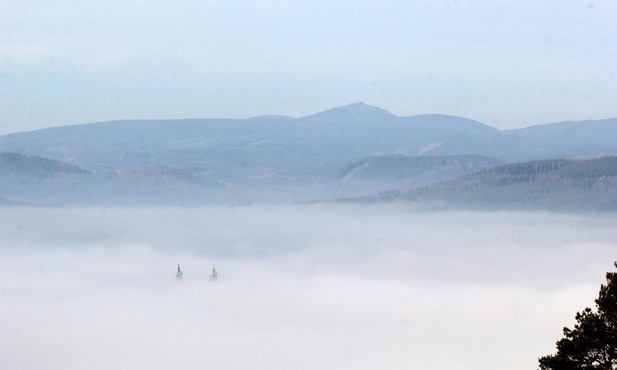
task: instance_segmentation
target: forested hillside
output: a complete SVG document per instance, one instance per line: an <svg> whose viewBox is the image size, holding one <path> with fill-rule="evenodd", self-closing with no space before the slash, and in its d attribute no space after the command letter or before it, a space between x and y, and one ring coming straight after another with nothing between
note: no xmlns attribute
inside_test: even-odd
<svg viewBox="0 0 617 370"><path fill-rule="evenodd" d="M12 153L0 153L0 196L6 200L5 204L11 201L28 204L53 205L135 204L168 205L236 204L259 201L272 203L281 202L326 200L341 196L365 196L392 189L404 189L455 178L461 175L492 167L503 162L493 158L480 156L407 157L402 155L394 156L375 156L352 162L314 168L289 168L277 174L259 176L243 173L224 174L211 168L193 171L165 166L124 168L90 171L55 160ZM253 159L258 167L259 160Z"/></svg>
<svg viewBox="0 0 617 370"><path fill-rule="evenodd" d="M14 153L6 153L0 153L0 176L45 176L57 173L72 174L87 174L92 173L79 167L71 165L55 160L48 159L35 156L27 156Z"/></svg>
<svg viewBox="0 0 617 370"><path fill-rule="evenodd" d="M380 198L402 199L431 207L453 207L495 209L539 209L573 211L609 211L617 210L617 157L612 156L588 160L570 160L562 159L535 161L505 165L464 176L456 180L431 185L402 193L383 195Z"/></svg>

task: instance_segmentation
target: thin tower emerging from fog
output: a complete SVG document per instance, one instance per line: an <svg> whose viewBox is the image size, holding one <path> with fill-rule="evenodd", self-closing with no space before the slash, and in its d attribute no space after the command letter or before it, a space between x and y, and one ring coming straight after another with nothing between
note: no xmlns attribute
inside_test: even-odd
<svg viewBox="0 0 617 370"><path fill-rule="evenodd" d="M213 266L211 275L210 276L210 280L212 281L216 281L218 278L218 274L215 268L215 266Z"/></svg>
<svg viewBox="0 0 617 370"><path fill-rule="evenodd" d="M180 268L180 267L179 263L177 267L177 272L175 274L175 278L178 280L182 280L183 273L182 272Z"/></svg>

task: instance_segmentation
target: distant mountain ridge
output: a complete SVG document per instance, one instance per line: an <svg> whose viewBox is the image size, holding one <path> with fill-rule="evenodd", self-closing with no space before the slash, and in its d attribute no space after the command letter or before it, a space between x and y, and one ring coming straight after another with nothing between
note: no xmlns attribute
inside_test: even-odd
<svg viewBox="0 0 617 370"><path fill-rule="evenodd" d="M169 199L188 199L196 202L309 201L351 196L367 196L381 191L406 189L452 179L504 163L556 158L588 158L617 154L617 119L559 123L514 130L500 130L470 119L436 114L401 117L359 102L298 118L279 116L264 116L245 119L135 120L103 122L57 127L0 136L0 151L58 161L67 166L75 166L88 173L74 176L90 177L88 189L95 183L104 184L102 194L113 195L113 188L138 199L152 199L167 194ZM0 189L0 198L14 199Z"/></svg>
<svg viewBox="0 0 617 370"><path fill-rule="evenodd" d="M360 102L358 102L339 107L333 108L325 111L298 118L301 120L320 122L340 122L349 123L368 122L383 123L391 121L398 117L381 108L370 106Z"/></svg>
<svg viewBox="0 0 617 370"><path fill-rule="evenodd" d="M269 156L268 165L275 172L288 165L275 166L280 160L267 151L286 153L299 157L308 156L312 159L327 156L335 160L349 160L376 155L438 156L475 154L493 157L510 162L536 159L586 157L617 154L617 119L594 121L568 122L501 131L476 121L459 117L440 115L426 115L399 117L378 108L356 103L296 119L280 116L266 116L243 120L230 119L156 120L116 121L57 127L0 136L0 151L11 152L54 159L90 170L111 169L120 167L167 166L188 168L187 162L206 161L212 155L244 157L250 162L255 152Z"/></svg>

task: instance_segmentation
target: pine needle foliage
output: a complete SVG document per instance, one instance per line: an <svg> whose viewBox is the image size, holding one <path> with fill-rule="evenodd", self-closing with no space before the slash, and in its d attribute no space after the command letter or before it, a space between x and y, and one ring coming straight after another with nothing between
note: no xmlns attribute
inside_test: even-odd
<svg viewBox="0 0 617 370"><path fill-rule="evenodd" d="M595 311L590 308L586 308L575 315L576 323L573 329L565 327L563 331L564 337L557 342L557 353L539 358L540 370L617 370L617 272L607 272L607 285L602 284L598 297L595 301L596 307ZM617 261L614 265L617 269Z"/></svg>

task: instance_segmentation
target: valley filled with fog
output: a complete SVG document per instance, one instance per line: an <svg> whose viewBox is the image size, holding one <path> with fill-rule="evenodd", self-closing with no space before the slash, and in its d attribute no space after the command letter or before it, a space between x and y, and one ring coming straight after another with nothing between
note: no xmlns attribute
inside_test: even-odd
<svg viewBox="0 0 617 370"><path fill-rule="evenodd" d="M579 215L519 212L415 212L400 204L358 206L354 205L222 206L187 208L49 208L5 207L0 216L0 331L0 356L4 368L34 369L49 368L75 369L172 368L197 369L343 369L512 369L535 368L538 357L551 353L563 327L573 325L575 312L592 305L606 272L612 270L617 242L614 213ZM219 273L218 282L208 281L213 264ZM182 282L174 279L177 263L185 274Z"/></svg>

